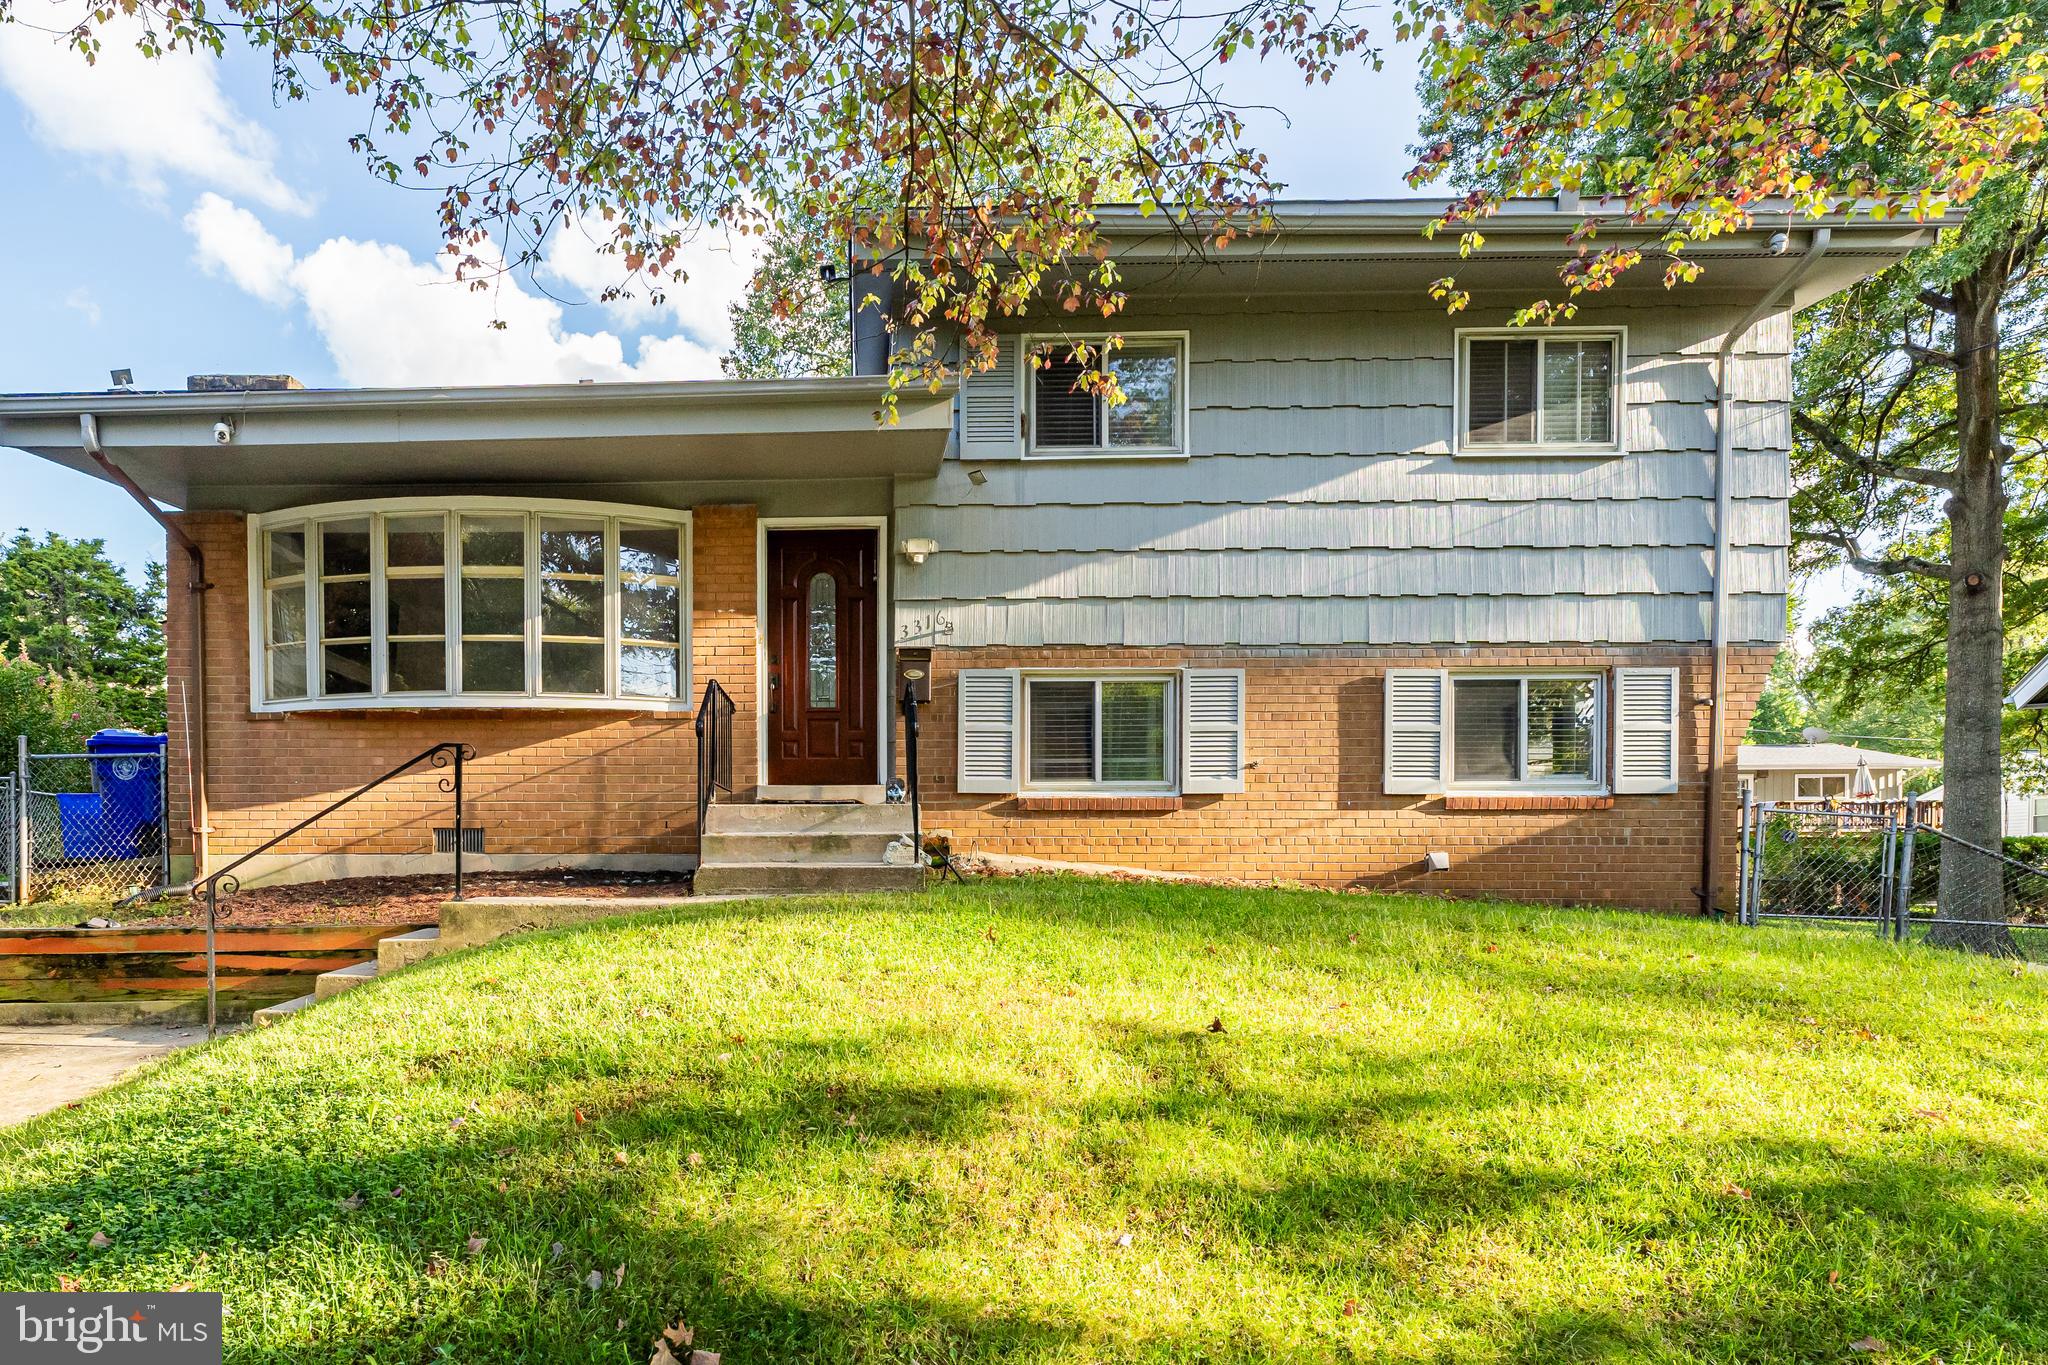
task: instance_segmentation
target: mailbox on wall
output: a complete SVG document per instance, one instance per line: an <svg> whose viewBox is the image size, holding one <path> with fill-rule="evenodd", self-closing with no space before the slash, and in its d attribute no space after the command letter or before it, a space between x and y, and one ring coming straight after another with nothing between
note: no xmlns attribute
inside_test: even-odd
<svg viewBox="0 0 2048 1365"><path fill-rule="evenodd" d="M899 705L906 687L913 688L917 702L923 706L931 701L931 650L927 648L901 648L896 651L896 672L892 700Z"/></svg>

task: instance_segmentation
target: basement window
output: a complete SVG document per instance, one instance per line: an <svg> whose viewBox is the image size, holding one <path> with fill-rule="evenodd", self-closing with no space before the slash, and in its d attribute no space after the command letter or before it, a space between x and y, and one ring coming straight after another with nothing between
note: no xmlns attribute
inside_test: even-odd
<svg viewBox="0 0 2048 1365"><path fill-rule="evenodd" d="M275 513L252 521L252 644L254 709L599 706L687 710L686 570L690 526L687 512L512 499L399 499L373 504L340 504Z"/></svg>
<svg viewBox="0 0 2048 1365"><path fill-rule="evenodd" d="M1095 677L1033 676L1025 678L1025 768L1028 789L1035 791L1077 790L1151 792L1172 790L1174 746L1172 741L1173 683L1170 677L1121 674Z"/></svg>

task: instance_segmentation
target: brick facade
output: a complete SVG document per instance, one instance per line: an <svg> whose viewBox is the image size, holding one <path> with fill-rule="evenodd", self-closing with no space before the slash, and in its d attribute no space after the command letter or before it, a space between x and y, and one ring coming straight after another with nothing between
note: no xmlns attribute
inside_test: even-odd
<svg viewBox="0 0 2048 1365"><path fill-rule="evenodd" d="M1562 648L1237 650L1040 648L937 649L921 756L926 828L949 830L959 849L1227 876L1677 910L1696 909L1708 707L1686 704L1677 794L1604 798L1409 798L1381 791L1382 675L1386 668L1461 665L1554 667L1678 666L1684 702L1708 693L1710 653L1702 647ZM193 696L191 611L201 598L207 613L210 853L215 868L437 741L467 740L479 753L467 769L467 822L484 827L490 854L690 860L696 848L694 719L676 714L589 710L250 712L246 522L238 513L192 513L180 519L206 553L211 590L192 594L186 557L169 556L171 791L175 851L191 852L185 714ZM955 791L957 671L969 667L1172 667L1236 666L1247 669L1247 791L1222 797L967 797ZM693 514L692 690L715 676L735 698L734 787L744 794L756 784L756 510L744 505L698 507ZM433 771L419 771L361 800L284 846L292 854L424 855L451 812ZM1736 793L1732 762L1775 651L1750 647L1732 652L1723 811L1724 887L1732 887ZM1450 854L1449 871L1427 874L1420 861L1432 849Z"/></svg>
<svg viewBox="0 0 2048 1365"><path fill-rule="evenodd" d="M933 704L925 714L921 758L926 828L950 830L956 849L1244 878L1282 877L1320 884L1687 911L1697 909L1709 707L1690 704L1710 691L1711 653L1705 647L1557 648L1245 650L998 648L935 651ZM1682 714L1679 791L1659 796L1427 798L1386 795L1382 789L1382 674L1392 667L1501 666L1609 668L1629 664L1679 668ZM1141 801L964 796L955 790L957 673L964 668L1243 667L1247 674L1245 793ZM1776 651L1768 647L1731 651L1722 815L1715 827L1724 839L1723 898L1732 898L1737 808L1733 761ZM1449 853L1449 870L1428 874L1421 861L1433 849Z"/></svg>
<svg viewBox="0 0 2048 1365"><path fill-rule="evenodd" d="M189 750L182 721L194 695L191 620L196 595L206 614L208 773L213 868L255 847L351 789L442 740L467 740L479 754L467 767L465 824L481 825L491 854L668 856L686 866L695 849L695 722L690 715L609 710L382 710L252 714L246 521L239 513L193 513L179 519L204 552L212 589L194 595L186 555L169 555L169 712L174 853L191 854ZM702 506L692 513L692 688L715 676L735 698L735 787L755 784L755 509L751 506ZM281 846L285 854L418 855L431 851L434 827L450 825L450 798L436 788L440 772L424 768L379 789Z"/></svg>

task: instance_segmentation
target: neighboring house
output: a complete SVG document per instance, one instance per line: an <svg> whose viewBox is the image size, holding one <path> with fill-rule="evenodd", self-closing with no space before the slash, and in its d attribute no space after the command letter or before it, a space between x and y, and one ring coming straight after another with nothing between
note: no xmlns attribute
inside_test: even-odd
<svg viewBox="0 0 2048 1365"><path fill-rule="evenodd" d="M171 717L178 845L217 867L393 763L442 739L473 742L467 821L481 827L482 865L674 865L697 856L695 701L716 680L734 701L735 800L871 798L902 769L899 668L931 685L920 754L924 820L963 849L1164 870L1681 909L1733 878L1734 754L1785 627L1791 313L1895 262L1929 230L1863 219L1736 232L1697 246L1704 282L1666 292L1650 272L1580 303L1570 327L1507 329L1512 307L1557 287L1576 200L1519 202L1487 225L1488 251L1461 261L1453 237L1423 238L1435 201L1283 204L1278 232L1196 261L1158 220L1108 215L1132 303L1091 330L1062 314L1017 320L994 369L950 390L902 389L898 424L875 423L886 333L865 329L855 378L764 382L34 395L0 399L0 440L172 503L205 563L171 547ZM448 808L426 780L345 811L249 870L274 877L443 869L428 840ZM767 861L819 855L829 810L776 817L809 833L771 849L742 811L715 806L703 885L798 884ZM1114 330L1125 406L1074 392L1063 346ZM1473 305L1452 317L1427 299L1428 281L1455 270Z"/></svg>
<svg viewBox="0 0 2048 1365"><path fill-rule="evenodd" d="M2009 786L2001 792L2001 815L2002 833L2007 837L2048 836L2048 796L2032 794ZM1938 786L1920 796L1921 803L1941 804L1945 800L1943 788Z"/></svg>
<svg viewBox="0 0 2048 1365"><path fill-rule="evenodd" d="M1940 769L1940 760L1825 742L1788 745L1741 745L1736 762L1743 786L1759 801L1904 801L1910 774Z"/></svg>

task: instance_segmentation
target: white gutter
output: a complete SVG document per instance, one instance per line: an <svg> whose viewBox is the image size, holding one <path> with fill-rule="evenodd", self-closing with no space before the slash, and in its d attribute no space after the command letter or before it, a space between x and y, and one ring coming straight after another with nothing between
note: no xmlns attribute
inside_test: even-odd
<svg viewBox="0 0 2048 1365"><path fill-rule="evenodd" d="M181 525L164 513L124 470L115 465L102 448L97 420L91 412L79 414L80 447L110 480L122 488L184 549L190 559L192 695L187 698L189 734L188 785L190 825L193 838L194 879L204 878L209 854L210 812L206 783L206 738L207 704L204 593L213 586L207 579L203 551Z"/></svg>
<svg viewBox="0 0 2048 1365"><path fill-rule="evenodd" d="M1817 227L1812 233L1806 252L1793 268L1724 336L1716 353L1717 441L1714 476L1715 498L1710 639L1712 650L1711 712L1707 770L1700 897L1702 914L1716 909L1719 840L1718 829L1726 731L1728 564L1728 529L1732 514L1732 483L1729 473L1733 449L1733 397L1728 377L1734 349L1754 326L1788 295L1828 250L1833 234L1830 227Z"/></svg>

